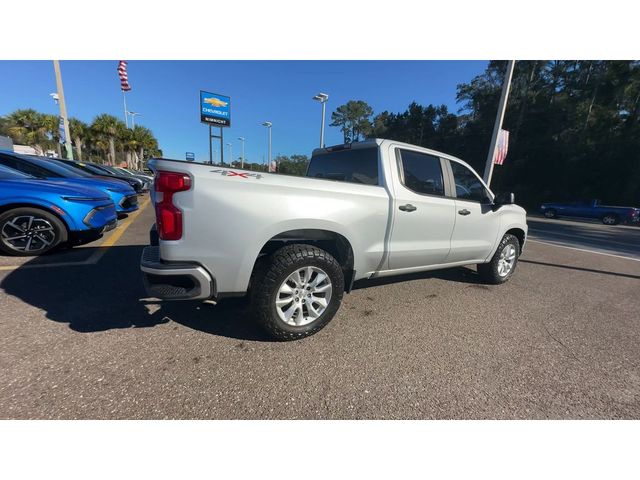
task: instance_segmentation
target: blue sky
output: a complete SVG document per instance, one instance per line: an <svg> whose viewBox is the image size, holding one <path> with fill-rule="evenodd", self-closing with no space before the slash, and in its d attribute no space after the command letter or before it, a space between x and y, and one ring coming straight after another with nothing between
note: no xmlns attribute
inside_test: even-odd
<svg viewBox="0 0 640 480"><path fill-rule="evenodd" d="M455 100L457 84L469 81L484 70L488 62L482 61L134 61L129 61L128 70L132 91L127 93L128 109L142 113L135 121L150 128L158 139L166 157L184 159L186 151L194 152L198 160L208 160L207 126L199 122L199 90L205 90L231 96L232 126L224 130L225 162L228 158L227 142L232 142L234 159L240 155L239 135L246 138L246 160L261 162L267 153L267 131L260 123L267 120L273 123L273 155L308 154L318 145L321 106L310 98L320 91L329 94L325 143L329 145L343 142L339 128L329 127L331 111L350 99L367 101L376 113L386 110L394 112L404 111L413 100L423 104L446 104L453 112L458 110ZM90 122L98 113L109 113L123 118L122 96L116 70L118 61L61 61L61 68L69 115ZM30 108L49 113L59 113L49 94L56 91L52 61L0 61L0 116L19 108ZM214 143L214 148L219 151L219 143Z"/></svg>

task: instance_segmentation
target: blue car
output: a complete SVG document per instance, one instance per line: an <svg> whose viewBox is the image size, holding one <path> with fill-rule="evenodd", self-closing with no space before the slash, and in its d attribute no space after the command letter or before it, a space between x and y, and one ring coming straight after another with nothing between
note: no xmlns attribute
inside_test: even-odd
<svg viewBox="0 0 640 480"><path fill-rule="evenodd" d="M136 193L130 185L122 181L97 178L91 175L68 166L57 160L38 156L17 154L13 152L0 150L0 165L25 173L39 179L54 180L59 180L63 179L67 182L100 189L110 197L114 203L118 214L125 214L130 213L138 209L138 198Z"/></svg>
<svg viewBox="0 0 640 480"><path fill-rule="evenodd" d="M16 256L33 256L43 254L63 244L71 245L85 243L100 237L103 232L117 226L117 213L112 200L100 190L64 181L48 181L36 179L16 171L0 166L0 253Z"/></svg>

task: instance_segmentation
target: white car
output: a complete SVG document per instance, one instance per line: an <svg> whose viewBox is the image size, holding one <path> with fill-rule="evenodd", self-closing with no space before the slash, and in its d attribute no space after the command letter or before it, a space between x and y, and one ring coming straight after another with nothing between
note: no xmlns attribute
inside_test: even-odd
<svg viewBox="0 0 640 480"><path fill-rule="evenodd" d="M148 164L155 173L155 200L159 245L146 247L140 263L149 295L163 299L216 299L249 294L259 321L274 338L289 340L316 333L330 321L340 306L343 293L351 290L354 281L477 263L479 275L488 283L505 283L513 274L527 237L526 211L513 203L513 194L495 196L470 166L454 157L439 152L389 140L378 139L314 150L305 178L156 158Z"/></svg>

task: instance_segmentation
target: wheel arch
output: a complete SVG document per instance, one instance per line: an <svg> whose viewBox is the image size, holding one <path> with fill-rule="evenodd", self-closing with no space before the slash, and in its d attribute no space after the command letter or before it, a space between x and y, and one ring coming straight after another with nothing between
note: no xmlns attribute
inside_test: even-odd
<svg viewBox="0 0 640 480"><path fill-rule="evenodd" d="M334 231L316 228L304 228L285 231L273 236L263 244L253 267L253 273L262 261L266 260L272 253L285 246L293 244L310 244L329 252L340 264L344 273L345 283L345 291L350 292L355 275L354 264L354 252L351 242L343 235Z"/></svg>
<svg viewBox="0 0 640 480"><path fill-rule="evenodd" d="M513 227L515 228L511 228L505 232L505 236L507 234L511 234L515 236L518 240L520 248L520 252L522 252L526 239L526 235L525 231L521 228L517 227Z"/></svg>

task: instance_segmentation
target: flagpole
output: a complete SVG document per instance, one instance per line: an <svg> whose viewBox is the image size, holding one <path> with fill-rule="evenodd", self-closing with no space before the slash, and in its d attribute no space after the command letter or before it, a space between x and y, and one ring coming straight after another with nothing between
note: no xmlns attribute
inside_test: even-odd
<svg viewBox="0 0 640 480"><path fill-rule="evenodd" d="M127 128L129 128L128 121L128 113L126 101L126 91L122 90L123 95L124 113L125 123Z"/></svg>
<svg viewBox="0 0 640 480"><path fill-rule="evenodd" d="M503 83L501 96L495 122L490 146L486 162L484 173L484 180L488 187L489 186L492 178L498 136L501 129L506 109L506 106L509 94L510 86L515 64L515 60L509 60L507 66L505 77Z"/></svg>

